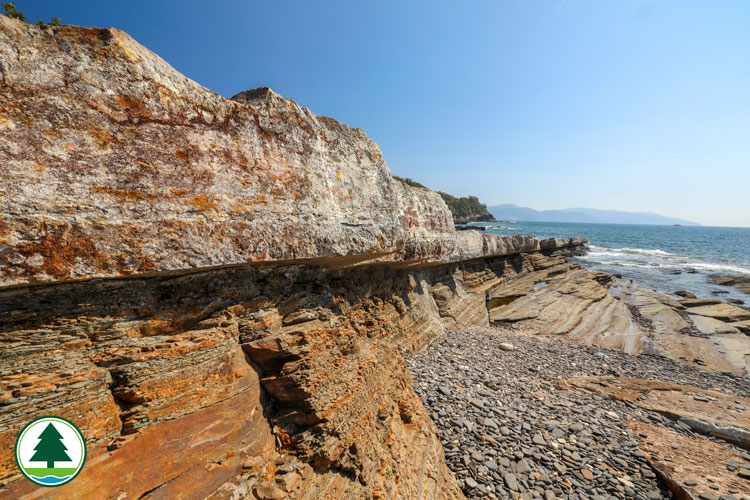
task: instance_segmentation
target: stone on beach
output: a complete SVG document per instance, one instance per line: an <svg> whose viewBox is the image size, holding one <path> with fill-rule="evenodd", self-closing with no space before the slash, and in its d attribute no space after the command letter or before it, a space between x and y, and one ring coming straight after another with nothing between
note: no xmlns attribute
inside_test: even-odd
<svg viewBox="0 0 750 500"><path fill-rule="evenodd" d="M463 489L468 498L514 498L512 492L524 498L566 498L571 494L583 498L668 498L668 492L653 470L654 446L661 446L661 428L695 440L692 444L682 444L669 453L691 456L691 449L716 449L738 461L743 456L732 446L709 432L686 427L670 418L673 411L714 422L723 422L740 427L748 424L745 416L725 407L745 407L749 386L745 380L705 371L672 360L646 354L634 356L617 351L589 347L531 336L516 325L486 329L475 328L449 332L406 360L415 380L415 386L432 415L450 407L451 413L481 423L489 414L502 425L496 430L476 432L445 419L436 420L451 469L461 478L471 478L476 487ZM501 343L513 342L515 362L504 364L502 371L493 369L495 356L502 356ZM445 395L437 387L440 380L460 380L466 390ZM664 473L677 480L695 475L662 467ZM717 494L730 495L737 482L733 479L725 486L720 484ZM700 467L715 466L709 455L694 457ZM481 394L490 404L480 408L470 403ZM573 390L559 391L555 384L566 379ZM610 369L626 374L629 378L611 377ZM690 489L696 496L704 483L698 482ZM601 353L607 353L607 368L601 368ZM688 467L691 459L681 458L681 466ZM592 374L579 379L572 375L583 372ZM707 398L708 402L694 401L693 395ZM489 466L486 456L499 456ZM654 427L632 427L646 422ZM546 395L542 400L532 396L538 393ZM653 376L665 381L645 380ZM467 456L465 449L476 450Z"/></svg>

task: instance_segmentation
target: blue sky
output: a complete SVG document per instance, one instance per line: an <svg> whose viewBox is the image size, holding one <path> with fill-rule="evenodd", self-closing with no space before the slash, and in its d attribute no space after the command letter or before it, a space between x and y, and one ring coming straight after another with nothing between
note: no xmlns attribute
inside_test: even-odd
<svg viewBox="0 0 750 500"><path fill-rule="evenodd" d="M392 171L457 195L475 194L488 204L513 203L543 210L575 206L655 212L712 225L750 226L750 1L635 0L611 1L590 0L394 1L148 1L16 1L16 5L31 21L56 15L69 24L116 27L125 31L197 82L227 97L246 89L266 85L318 113L364 129L379 144Z"/></svg>

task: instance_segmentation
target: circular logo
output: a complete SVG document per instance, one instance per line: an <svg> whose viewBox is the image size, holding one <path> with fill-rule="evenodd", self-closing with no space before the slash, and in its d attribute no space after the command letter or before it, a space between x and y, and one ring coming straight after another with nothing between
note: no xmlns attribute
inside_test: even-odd
<svg viewBox="0 0 750 500"><path fill-rule="evenodd" d="M41 486L54 487L68 483L82 470L86 457L86 447L84 437L78 428L71 422L63 418L52 416L48 416L35 419L26 425L19 434L15 446L15 458L20 471L31 481Z"/></svg>

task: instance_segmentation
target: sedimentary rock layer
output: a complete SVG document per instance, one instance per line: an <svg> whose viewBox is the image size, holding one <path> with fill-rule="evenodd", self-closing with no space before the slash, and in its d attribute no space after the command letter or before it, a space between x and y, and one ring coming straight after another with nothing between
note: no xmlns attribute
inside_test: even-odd
<svg viewBox="0 0 750 500"><path fill-rule="evenodd" d="M559 261L508 283L503 283L487 292L491 323L500 324L514 324L536 334L550 335L582 343L599 345L633 354L648 353L660 355L715 371L724 371L744 376L750 373L750 342L748 322L750 315L748 310L713 299L682 299L643 287L631 281L589 271L577 264Z"/></svg>
<svg viewBox="0 0 750 500"><path fill-rule="evenodd" d="M49 285L11 287L0 290L0 331L4 347L0 371L0 444L0 474L6 485L0 497L46 494L59 498L81 498L95 491L114 498L123 493L136 498L210 497L223 498L246 491L277 489L296 498L429 498L462 497L451 474L446 468L434 427L412 389L402 356L420 348L446 328L487 323L486 290L534 269L534 255L515 255L424 267L396 268L386 264L329 269L319 266L263 264L147 278L100 279ZM89 463L74 483L52 490L38 490L19 477L9 451L20 426L40 413L66 416L79 424L89 444ZM555 260L579 247L545 250ZM149 467L134 467L135 463L150 455L161 457Z"/></svg>
<svg viewBox="0 0 750 500"><path fill-rule="evenodd" d="M556 260L581 248L583 240L550 241L455 231L449 210L435 192L394 182L377 146L361 131L313 113L263 87L226 99L192 82L125 34L113 29L31 26L0 16L0 340L0 498L109 498L461 498L461 492L446 465L435 429L413 389L402 358L451 326L488 323L484 294L492 287L532 270L541 252ZM90 447L86 468L73 482L56 489L39 488L19 476L10 451L19 429L33 417L47 414L64 416L79 425Z"/></svg>
<svg viewBox="0 0 750 500"><path fill-rule="evenodd" d="M716 283L720 285L727 286L733 286L738 288L744 293L750 294L750 276L730 276L714 275L710 275L709 278Z"/></svg>
<svg viewBox="0 0 750 500"><path fill-rule="evenodd" d="M643 408L663 414L673 419L678 420L699 433L708 434L744 447L750 447L750 418L744 410L750 406L750 399L734 394L729 394L659 381L634 378L596 377L575 377L565 381L566 384L576 389L607 394L618 400L627 401Z"/></svg>

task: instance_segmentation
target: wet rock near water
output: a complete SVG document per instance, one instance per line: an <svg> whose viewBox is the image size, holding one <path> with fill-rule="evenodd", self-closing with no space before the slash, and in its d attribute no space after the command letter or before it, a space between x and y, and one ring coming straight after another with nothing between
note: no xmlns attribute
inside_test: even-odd
<svg viewBox="0 0 750 500"><path fill-rule="evenodd" d="M735 287L744 293L750 294L750 276L725 276L713 274L708 277L715 283L722 286L731 286Z"/></svg>

